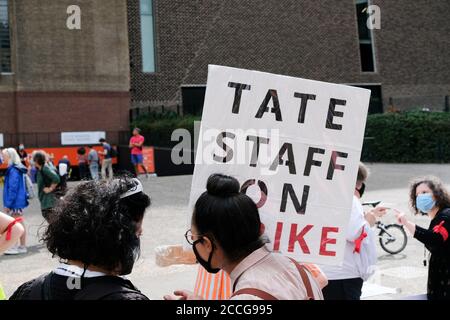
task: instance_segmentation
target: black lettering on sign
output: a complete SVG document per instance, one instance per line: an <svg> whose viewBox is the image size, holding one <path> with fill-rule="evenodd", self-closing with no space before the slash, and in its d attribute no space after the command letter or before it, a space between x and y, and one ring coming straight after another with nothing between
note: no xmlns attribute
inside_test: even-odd
<svg viewBox="0 0 450 320"><path fill-rule="evenodd" d="M273 100L273 107L271 108L271 112L275 114L276 121L282 121L282 117L278 98L277 91L273 89L269 89L264 100L263 101L255 117L258 118L262 118L262 117L265 112L269 112L268 103L269 105L270 100Z"/></svg>
<svg viewBox="0 0 450 320"><path fill-rule="evenodd" d="M336 117L340 117L342 118L344 114L343 112L337 111L335 110L336 106L336 105L340 105L345 106L346 104L346 100L343 100L331 98L330 101L327 118L326 123L326 128L331 129L338 130L342 130L342 125L337 124L333 123L333 118Z"/></svg>
<svg viewBox="0 0 450 320"><path fill-rule="evenodd" d="M257 208L261 208L265 203L267 199L268 191L266 184L262 181L258 180L257 184L258 184L260 191L260 195L261 193L260 199L256 204ZM241 191L242 193L246 194L248 188L253 185L255 184L255 179L249 179L242 184Z"/></svg>
<svg viewBox="0 0 450 320"><path fill-rule="evenodd" d="M246 140L248 141L252 141L253 143L252 153L251 157L250 166L252 167L256 167L257 165L260 147L260 143L267 144L269 143L269 138L267 138L256 136L249 135Z"/></svg>
<svg viewBox="0 0 450 320"><path fill-rule="evenodd" d="M249 90L251 89L251 85L247 84L231 82L229 82L228 85L228 87L235 88L235 94L232 109L232 113L239 113L239 109L241 100L242 92L244 90Z"/></svg>
<svg viewBox="0 0 450 320"><path fill-rule="evenodd" d="M226 153L226 157L219 156L214 153L213 158L216 161L225 163L231 161L233 157L233 149L226 145L224 141L223 142L224 138L229 138L233 139L235 138L235 134L230 132L222 132L217 136L216 141L216 142L220 148L221 147Z"/></svg>
<svg viewBox="0 0 450 320"><path fill-rule="evenodd" d="M300 108L298 119L298 123L304 123L305 119L306 109L308 100L314 100L316 99L316 95L312 94L309 94L294 92L294 97L299 98L301 99L301 103Z"/></svg>
<svg viewBox="0 0 450 320"><path fill-rule="evenodd" d="M338 157L345 158L349 157L348 156L348 153L341 152L337 151L332 151L331 160L329 164L329 166L327 176L327 180L332 180L333 176L335 170L340 170L344 171L345 167L344 165L337 164L337 161L336 161Z"/></svg>
<svg viewBox="0 0 450 320"><path fill-rule="evenodd" d="M270 170L274 171L277 169L278 165L283 165L283 164L289 167L289 173L292 174L296 174L296 170L294 156L292 145L291 143L284 143L280 149L278 155L274 160L269 169ZM283 162L283 156L287 151L287 160Z"/></svg>
<svg viewBox="0 0 450 320"><path fill-rule="evenodd" d="M285 183L283 187L281 204L280 208L280 212L286 212L287 201L288 195L289 195L292 201L297 214L305 214L307 202L309 194L310 186L306 185L305 185L303 189L302 200L301 204L300 204L292 185L293 184Z"/></svg>
<svg viewBox="0 0 450 320"><path fill-rule="evenodd" d="M313 165L316 166L321 167L322 163L322 161L314 160L314 155L315 153L324 154L325 152L325 150L320 148L317 148L309 147L307 157L306 163L305 165L304 176L309 176L310 174L311 168Z"/></svg>

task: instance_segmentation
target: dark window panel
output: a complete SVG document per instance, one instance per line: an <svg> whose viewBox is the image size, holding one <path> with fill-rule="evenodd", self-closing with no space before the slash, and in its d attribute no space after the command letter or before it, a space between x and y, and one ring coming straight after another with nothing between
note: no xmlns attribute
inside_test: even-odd
<svg viewBox="0 0 450 320"><path fill-rule="evenodd" d="M370 44L361 43L360 46L361 63L362 71L367 72L374 72L373 54L372 45Z"/></svg>

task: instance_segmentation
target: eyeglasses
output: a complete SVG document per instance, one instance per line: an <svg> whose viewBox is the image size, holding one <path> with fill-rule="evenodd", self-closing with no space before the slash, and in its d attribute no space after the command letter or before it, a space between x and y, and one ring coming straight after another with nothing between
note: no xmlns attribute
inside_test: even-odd
<svg viewBox="0 0 450 320"><path fill-rule="evenodd" d="M194 245L195 242L201 239L198 239L194 241L193 238L194 235L198 237L202 237L202 235L198 234L193 234L191 230L192 229L190 229L186 231L185 236L186 240L190 245Z"/></svg>

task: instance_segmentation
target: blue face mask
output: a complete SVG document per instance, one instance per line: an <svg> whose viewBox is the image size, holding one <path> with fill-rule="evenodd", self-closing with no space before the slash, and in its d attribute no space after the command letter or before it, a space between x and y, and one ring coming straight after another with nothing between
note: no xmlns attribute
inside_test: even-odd
<svg viewBox="0 0 450 320"><path fill-rule="evenodd" d="M435 206L436 202L437 201L433 200L432 194L428 193L424 193L426 194L419 194L416 198L416 205L417 209L423 212L427 213Z"/></svg>

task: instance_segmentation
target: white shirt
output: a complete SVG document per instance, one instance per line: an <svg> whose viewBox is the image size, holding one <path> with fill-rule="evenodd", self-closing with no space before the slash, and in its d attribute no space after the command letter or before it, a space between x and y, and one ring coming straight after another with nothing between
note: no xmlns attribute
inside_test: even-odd
<svg viewBox="0 0 450 320"><path fill-rule="evenodd" d="M375 235L369 224L364 216L364 211L359 199L354 195L351 214L346 236L347 241L346 242L344 254L344 258L342 266L329 266L321 265L320 267L329 280L335 280L361 278L365 281L374 273L377 259L375 241ZM355 252L355 240L360 237L363 227L367 235L362 242L360 252Z"/></svg>
<svg viewBox="0 0 450 320"><path fill-rule="evenodd" d="M71 265L63 263L61 263L55 268L54 273L62 276L78 278L84 273L84 277L87 278L98 277L107 275L104 273L95 271L85 270L82 268L75 265Z"/></svg>
<svg viewBox="0 0 450 320"><path fill-rule="evenodd" d="M262 247L252 253L240 262L230 274L231 282L235 292L241 289L250 288L258 289L266 292L273 296L279 300L303 300L307 299L307 293L298 269L290 259L280 254L271 252L266 247ZM315 299L322 300L323 296L319 286L309 272L307 272L311 285ZM231 298L230 300L261 300L261 298L252 295L242 294Z"/></svg>

